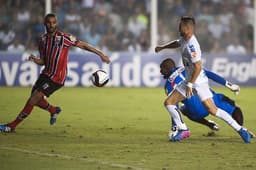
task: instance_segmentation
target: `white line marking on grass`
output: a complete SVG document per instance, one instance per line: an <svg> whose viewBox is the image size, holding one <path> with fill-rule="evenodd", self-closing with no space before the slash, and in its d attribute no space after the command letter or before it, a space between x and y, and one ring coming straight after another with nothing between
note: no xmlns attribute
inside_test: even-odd
<svg viewBox="0 0 256 170"><path fill-rule="evenodd" d="M90 162L94 162L98 164L111 166L112 167L127 169L142 170L142 168L137 167L123 164L111 163L112 162L103 161L96 159L89 158L77 157L72 156L68 155L61 154L49 153L45 153L37 151L30 150L14 147L12 147L0 146L0 149L3 150L15 151L23 153L48 157L54 157L63 159L72 160L76 160Z"/></svg>

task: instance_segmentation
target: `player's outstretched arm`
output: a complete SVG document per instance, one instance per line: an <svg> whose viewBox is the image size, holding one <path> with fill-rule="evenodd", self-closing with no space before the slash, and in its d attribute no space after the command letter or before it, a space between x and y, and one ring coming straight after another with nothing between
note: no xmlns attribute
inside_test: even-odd
<svg viewBox="0 0 256 170"><path fill-rule="evenodd" d="M240 87L238 85L230 83L230 82L225 79L221 76L215 73L208 70L205 70L206 76L210 79L222 85L227 87L228 88L233 92L236 94L238 94L240 91Z"/></svg>
<svg viewBox="0 0 256 170"><path fill-rule="evenodd" d="M157 53L162 50L168 48L176 48L180 47L180 45L179 40L176 40L172 41L164 45L155 47L155 52Z"/></svg>
<svg viewBox="0 0 256 170"><path fill-rule="evenodd" d="M34 61L33 62L39 65L44 65L44 61L43 58L38 58L32 54L28 57L29 62L30 61Z"/></svg>
<svg viewBox="0 0 256 170"><path fill-rule="evenodd" d="M100 57L102 61L106 63L110 63L110 61L109 57L105 55L99 50L93 47L87 43L82 41L79 41L77 45L77 47L78 47L85 50L92 52L96 54Z"/></svg>

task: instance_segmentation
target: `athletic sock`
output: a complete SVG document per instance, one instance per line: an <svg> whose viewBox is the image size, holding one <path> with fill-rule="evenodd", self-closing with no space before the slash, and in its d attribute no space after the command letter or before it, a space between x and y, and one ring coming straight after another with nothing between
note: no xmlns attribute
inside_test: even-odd
<svg viewBox="0 0 256 170"><path fill-rule="evenodd" d="M27 102L23 109L16 118L15 120L10 123L9 122L9 127L10 125L11 129L15 129L17 125L21 122L30 114L33 109L34 106L30 104Z"/></svg>
<svg viewBox="0 0 256 170"><path fill-rule="evenodd" d="M46 99L42 98L44 99L40 100L40 102L36 105L42 109L49 111L51 114L52 116L56 111L56 107L55 107L48 103Z"/></svg>
<svg viewBox="0 0 256 170"><path fill-rule="evenodd" d="M170 114L170 116L171 116L173 120L176 124L179 129L186 130L187 128L186 124L183 122L180 112L176 106L174 105L167 105L165 106L167 110Z"/></svg>
<svg viewBox="0 0 256 170"><path fill-rule="evenodd" d="M171 127L173 127L177 126L173 118L171 116Z"/></svg>
<svg viewBox="0 0 256 170"><path fill-rule="evenodd" d="M238 131L242 128L241 127L228 113L223 110L219 108L217 110L216 116L220 118L226 122L237 131Z"/></svg>

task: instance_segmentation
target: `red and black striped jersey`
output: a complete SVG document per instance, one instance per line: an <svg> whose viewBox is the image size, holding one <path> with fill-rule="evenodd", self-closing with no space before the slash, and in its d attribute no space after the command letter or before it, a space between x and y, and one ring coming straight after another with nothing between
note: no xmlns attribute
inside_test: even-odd
<svg viewBox="0 0 256 170"><path fill-rule="evenodd" d="M42 74L44 74L48 76L51 80L59 84L64 84L66 78L67 72L67 67L68 57L69 47L74 46L76 46L79 41L78 39L70 34L58 31L53 35L55 36L50 36L46 34L42 35L39 42L39 48L40 58L44 58L44 64L45 66L42 72Z"/></svg>

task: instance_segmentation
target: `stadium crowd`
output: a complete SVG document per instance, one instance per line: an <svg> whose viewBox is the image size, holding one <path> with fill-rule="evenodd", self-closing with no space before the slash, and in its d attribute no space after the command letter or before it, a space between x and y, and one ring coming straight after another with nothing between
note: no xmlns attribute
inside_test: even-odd
<svg viewBox="0 0 256 170"><path fill-rule="evenodd" d="M52 0L52 10L58 17L59 26L60 30L72 33L74 35L104 51L148 51L150 47L150 0ZM176 25L179 16L186 15L191 15L195 16L197 23L196 34L204 52L215 53L223 53L248 54L253 52L253 29L254 15L253 0L228 0L224 1L220 0L158 0L158 43L162 44L178 37ZM45 14L45 0L28 0L24 1L20 0L0 0L0 51L10 51L37 50L37 41L39 37L44 31L43 19Z"/></svg>

